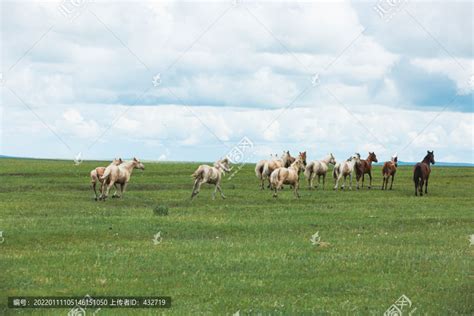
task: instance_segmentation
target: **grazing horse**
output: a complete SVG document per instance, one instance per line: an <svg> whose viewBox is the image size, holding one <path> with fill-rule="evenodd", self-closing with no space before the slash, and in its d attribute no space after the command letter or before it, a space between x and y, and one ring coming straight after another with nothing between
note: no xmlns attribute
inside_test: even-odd
<svg viewBox="0 0 474 316"><path fill-rule="evenodd" d="M99 192L102 192L103 187L104 183L103 180L100 179L103 175L106 169L106 167L97 167L90 172L91 184L91 188L93 189L95 196L95 200L97 201L99 197L96 190L96 186L97 182L100 182L100 187ZM123 163L122 159L120 158L116 158L112 161L111 165L115 165L117 166Z"/></svg>
<svg viewBox="0 0 474 316"><path fill-rule="evenodd" d="M425 188L425 194L427 194L427 190L429 177L431 171L430 164L435 164L434 155L434 151L427 151L427 154L422 161L416 164L414 168L414 173L413 177L415 185L415 196L417 196L417 191L418 189L421 197L423 194L423 185L426 181Z"/></svg>
<svg viewBox="0 0 474 316"><path fill-rule="evenodd" d="M352 178L356 163L360 162L360 155L358 154L354 154L344 162L336 164L333 170L333 176L335 180L335 184L334 189L335 191L338 187L339 182L343 176L344 178L344 182L342 186L341 185L341 189L345 188L346 181L346 177L350 175L350 184L349 189L352 190Z"/></svg>
<svg viewBox="0 0 474 316"><path fill-rule="evenodd" d="M306 166L304 174L308 181L309 189L313 189L313 181L316 176L318 176L318 183L315 188L318 188L320 183L321 175L323 178L323 190L325 183L325 179L328 169L328 165L331 164L335 165L336 161L334 155L331 153L326 156L326 157L319 161L312 161Z"/></svg>
<svg viewBox="0 0 474 316"><path fill-rule="evenodd" d="M362 189L364 186L364 180L365 174L368 174L370 179L370 183L369 184L368 189L370 189L372 184L372 176L371 172L372 168L372 162L378 162L376 155L374 152L369 152L369 154L366 160L360 160L356 165L355 169L356 173L357 189L359 189L359 181L361 177L362 179Z"/></svg>
<svg viewBox="0 0 474 316"><path fill-rule="evenodd" d="M304 170L305 166L303 161L300 157L294 161L288 168L282 167L275 169L271 174L270 179L271 187L274 191L273 197L277 197L277 192L281 189L284 184L288 184L294 187L294 195L298 198L300 197L298 192L299 186L299 176L300 172Z"/></svg>
<svg viewBox="0 0 474 316"><path fill-rule="evenodd" d="M269 182L268 187L270 187L270 176L273 171L274 170L281 167L287 167L291 164L289 162L290 158L292 158L288 151L284 151L280 159L276 159L260 161L257 165L255 170L257 176L261 181L261 189L264 189L264 181L267 179ZM263 161L263 166L262 164Z"/></svg>
<svg viewBox="0 0 474 316"><path fill-rule="evenodd" d="M212 199L215 199L217 189L224 200L225 198L220 185L223 174L230 171L230 163L228 158L224 158L215 162L213 167L206 165L200 165L196 171L191 175L195 179L192 193L190 198L192 199L200 192L200 188L203 183L215 184L215 189L212 195Z"/></svg>
<svg viewBox="0 0 474 316"><path fill-rule="evenodd" d="M392 190L394 178L398 165L398 160L397 153L396 153L392 156L391 161L389 161L385 162L382 169L383 181L382 186L382 190L387 189L388 187L388 183L390 176L391 178L391 183L390 190Z"/></svg>
<svg viewBox="0 0 474 316"><path fill-rule="evenodd" d="M133 160L123 163L117 166L113 165L108 166L104 172L104 175L99 178L105 182L108 185L103 187L102 192L101 199L105 200L108 196L110 188L117 183L120 184L121 193L117 196L115 193L113 197L123 197L126 188L131 177L132 173L134 169L139 169L144 170L144 166L137 158L133 158Z"/></svg>

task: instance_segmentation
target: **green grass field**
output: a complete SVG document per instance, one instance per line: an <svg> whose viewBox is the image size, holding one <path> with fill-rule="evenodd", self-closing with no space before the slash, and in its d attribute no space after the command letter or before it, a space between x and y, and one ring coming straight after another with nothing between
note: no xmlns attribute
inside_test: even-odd
<svg viewBox="0 0 474 316"><path fill-rule="evenodd" d="M230 315L240 310L240 314L284 314L381 315L403 294L409 297L416 315L470 315L474 313L473 247L468 238L474 233L473 190L474 168L433 166L428 196L415 198L412 180L412 167L399 167L393 191L381 191L380 165L375 167L373 190L334 192L329 181L325 191L308 191L305 179L298 201L287 187L276 200L268 190L260 191L252 165L245 166L232 180L224 180L223 189L228 199L211 201L211 187L204 186L196 201L189 201L192 184L191 174L198 164L186 163L148 163L145 171L136 170L124 199L94 202L87 175L92 168L106 163L85 162L78 167L67 161L0 159L0 229L5 240L0 246L0 315L67 315L68 309L7 309L7 297L18 295L32 296L161 295L172 297L172 308L165 310L101 309L98 315L210 314ZM159 205L169 206L169 216L156 216L152 210ZM309 239L318 230L323 246L313 246ZM162 244L153 245L153 235L161 231Z"/></svg>

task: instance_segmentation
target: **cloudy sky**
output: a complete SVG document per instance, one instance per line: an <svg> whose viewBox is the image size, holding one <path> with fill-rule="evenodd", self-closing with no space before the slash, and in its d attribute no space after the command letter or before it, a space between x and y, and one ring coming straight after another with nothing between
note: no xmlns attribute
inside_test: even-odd
<svg viewBox="0 0 474 316"><path fill-rule="evenodd" d="M105 159L136 156L144 160L210 161L232 152L244 137L253 144L244 153L246 160L253 161L287 149L294 153L307 150L310 159L317 159L332 151L339 160L355 152L375 151L380 160L387 160L396 151L402 161L419 161L429 149L435 151L437 161L473 163L473 88L474 84L473 5L472 1L368 1L364 2L328 1L270 1L168 2L63 0L46 2L32 1L1 1L1 105L0 154L16 156L73 159L80 152L83 159Z"/></svg>

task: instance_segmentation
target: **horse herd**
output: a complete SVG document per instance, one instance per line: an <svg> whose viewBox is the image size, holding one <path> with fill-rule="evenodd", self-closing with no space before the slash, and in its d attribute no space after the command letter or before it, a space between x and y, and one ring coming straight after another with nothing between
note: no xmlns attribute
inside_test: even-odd
<svg viewBox="0 0 474 316"><path fill-rule="evenodd" d="M289 151L284 151L281 156L271 155L271 159L258 161L255 168L255 173L260 182L260 188L265 190L265 182L269 181L267 187L274 192L272 196L276 197L285 184L293 188L294 195L299 198L299 192L301 173L303 173L308 182L308 186L310 190L314 189L314 181L317 175L318 181L315 187L319 187L322 177L322 188L324 189L326 176L330 165L334 165L332 174L335 182L334 190L338 189L340 181L342 180L341 190L345 188L347 176L350 180L348 189L352 189L353 174L355 175L358 189L360 180L363 189L365 175L369 175L369 190L372 185L372 162L378 162L375 152L369 152L367 159L361 159L360 154L356 153L350 156L347 160L337 163L332 152L320 160L307 163L306 158L306 152L299 152L298 157L292 157ZM95 200L104 200L108 197L111 187L115 186L115 192L112 197L122 198L134 169L144 170L144 165L136 158L125 163L120 157L113 160L108 167L97 167L90 172L91 186L95 195ZM225 172L231 172L231 163L229 158L224 158L215 162L213 166L205 165L200 165L192 175L194 183L191 195L191 199L197 196L200 191L201 185L206 183L216 185L212 195L213 200L218 190L222 198L226 198L220 185ZM433 151L427 151L427 154L422 161L416 164L413 171L413 178L415 186L415 195L423 196L423 185L425 194L427 194L428 181L431 170L430 164L435 164ZM390 161L386 161L382 168L383 181L381 190L387 190L389 181L391 178L390 189L391 191L398 165L398 156L394 154ZM100 182L100 196L97 192L96 186ZM120 185L120 194L117 186Z"/></svg>

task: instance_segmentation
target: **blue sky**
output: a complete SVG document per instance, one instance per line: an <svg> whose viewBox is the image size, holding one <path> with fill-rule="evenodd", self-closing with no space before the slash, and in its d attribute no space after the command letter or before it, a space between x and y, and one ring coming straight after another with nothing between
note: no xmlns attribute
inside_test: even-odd
<svg viewBox="0 0 474 316"><path fill-rule="evenodd" d="M438 161L473 163L473 4L469 1L400 1L396 7L393 1L260 2L252 1L176 2L73 2L65 0L43 3L24 1L1 1L1 55L2 67L0 153L4 155L72 159L79 153L86 159L110 159L117 156L156 160L210 161L226 155L245 137L254 144L244 158L251 162L288 149L294 153L306 150L311 159L319 159L331 151L340 160L355 152L375 151L380 160L386 160L396 151L402 161L419 161L428 149L434 150ZM381 16L373 7L381 6L386 14ZM158 75L159 85L153 86L153 78Z"/></svg>

